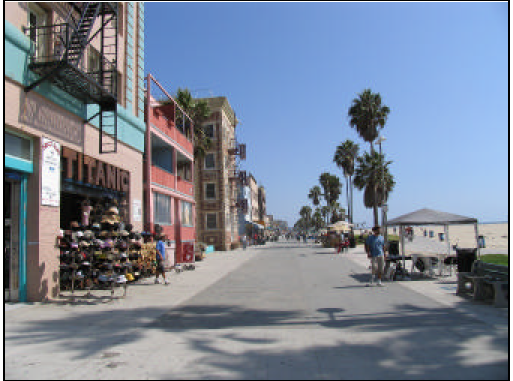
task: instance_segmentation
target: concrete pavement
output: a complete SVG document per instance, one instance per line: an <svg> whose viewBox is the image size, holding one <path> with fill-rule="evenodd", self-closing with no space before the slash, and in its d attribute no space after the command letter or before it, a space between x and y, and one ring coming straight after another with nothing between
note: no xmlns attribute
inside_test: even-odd
<svg viewBox="0 0 513 381"><path fill-rule="evenodd" d="M371 378L394 379L453 379L507 378L508 309L499 309L455 296L454 278L388 283L384 289L365 288L368 260L360 248L336 256L332 250L309 244L279 243L249 249L211 254L192 271L168 274L171 286L154 285L151 280L129 287L127 298L113 300L99 295L94 299L10 307L5 305L5 374L7 379L122 379L360 379Z"/></svg>

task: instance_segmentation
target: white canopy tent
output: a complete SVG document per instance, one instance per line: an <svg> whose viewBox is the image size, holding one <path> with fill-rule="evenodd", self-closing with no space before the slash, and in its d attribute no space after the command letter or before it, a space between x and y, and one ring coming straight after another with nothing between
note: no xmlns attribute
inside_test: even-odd
<svg viewBox="0 0 513 381"><path fill-rule="evenodd" d="M352 229L350 229L353 225L345 221L339 221L335 223L327 226L328 230L340 232L348 232Z"/></svg>
<svg viewBox="0 0 513 381"><path fill-rule="evenodd" d="M478 228L478 221L474 218L448 213L425 208L414 212L397 217L387 222L387 226L400 226L400 231L401 249L403 260L403 268L405 268L405 248L404 227L409 226L438 225L444 226L445 234L447 238L448 255L450 255L450 242L448 226L451 225L474 224L478 257L480 257L480 252Z"/></svg>

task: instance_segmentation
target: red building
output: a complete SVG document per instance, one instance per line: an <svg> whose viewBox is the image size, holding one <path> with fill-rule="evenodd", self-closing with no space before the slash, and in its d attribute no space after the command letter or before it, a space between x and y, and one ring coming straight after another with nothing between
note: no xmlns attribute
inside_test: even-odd
<svg viewBox="0 0 513 381"><path fill-rule="evenodd" d="M155 225L160 225L168 241L168 245L175 249L175 256L166 253L168 260L179 262L185 247L194 245L196 237L195 224L194 171L193 124L190 118L158 82L149 74L146 80L146 97L145 114L146 130L144 164L145 222L145 230L155 232Z"/></svg>

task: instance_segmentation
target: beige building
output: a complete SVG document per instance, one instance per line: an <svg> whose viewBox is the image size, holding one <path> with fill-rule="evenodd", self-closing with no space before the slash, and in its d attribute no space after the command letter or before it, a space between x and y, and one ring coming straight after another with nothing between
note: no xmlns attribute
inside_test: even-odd
<svg viewBox="0 0 513 381"><path fill-rule="evenodd" d="M5 100L4 139L5 143L4 164L4 294L7 301L39 301L58 297L60 289L60 251L56 243L61 230L70 229L70 221L77 221L85 226L86 203L109 198L119 201L122 222L133 224L134 229L141 230L143 193L142 183L144 142L144 80L141 75L144 71L144 2L76 3L52 2L5 2L4 70Z"/></svg>
<svg viewBox="0 0 513 381"><path fill-rule="evenodd" d="M212 113L210 117L203 125L207 135L212 141L212 146L202 159L198 159L195 163L196 228L197 241L214 246L216 250L229 250L239 243L239 232L237 206L238 191L237 186L238 159L245 157L245 146L236 143L236 127L238 122L234 112L226 97L215 97L213 98L203 98L208 104Z"/></svg>
<svg viewBox="0 0 513 381"><path fill-rule="evenodd" d="M250 174L249 179L249 184L251 204L251 212L250 217L252 222L256 222L260 221L259 205L258 198L259 190L257 182L253 175L254 174Z"/></svg>

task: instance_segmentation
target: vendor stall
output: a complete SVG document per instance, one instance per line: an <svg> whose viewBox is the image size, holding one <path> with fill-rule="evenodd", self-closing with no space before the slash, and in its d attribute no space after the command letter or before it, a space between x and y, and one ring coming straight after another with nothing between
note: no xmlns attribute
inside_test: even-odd
<svg viewBox="0 0 513 381"><path fill-rule="evenodd" d="M444 226L444 228L447 244L447 252L449 256L451 248L448 227L450 225L474 224L478 257L480 257L480 253L478 241L479 240L478 225L477 219L449 213L424 208L414 212L397 217L388 221L387 226L400 226L400 234L401 250L403 262L403 268L405 268L405 261L406 257L405 252L405 227L431 225L439 225Z"/></svg>

